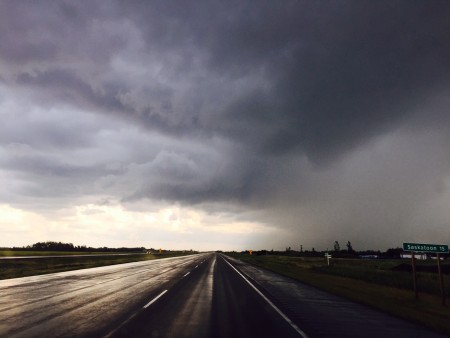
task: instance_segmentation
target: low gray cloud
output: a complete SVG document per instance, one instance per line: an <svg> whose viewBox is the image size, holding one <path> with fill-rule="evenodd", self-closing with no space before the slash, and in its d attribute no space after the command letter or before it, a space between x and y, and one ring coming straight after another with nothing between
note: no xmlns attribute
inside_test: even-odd
<svg viewBox="0 0 450 338"><path fill-rule="evenodd" d="M450 72L449 4L445 1L346 1L291 1L281 2L265 1L197 2L188 6L184 2L150 1L72 3L64 1L54 3L33 1L0 3L0 67L0 116L3 121L0 131L0 170L8 177L34 186L34 196L57 197L64 191L72 191L72 199L115 200L129 206L147 201L174 203L217 211L239 206L240 210L251 210L256 220L280 228L280 243L289 239L281 230L317 231L307 240L325 245L325 233L354 232L358 238L364 237L364 230L378 235L393 227L420 232L419 217L411 209L425 211L432 200L438 205L448 196L450 169L447 152L450 118L447 107ZM12 187L1 198L19 205L25 190ZM380 245L383 236L375 235L366 245ZM440 224L447 215L440 208L435 223Z"/></svg>

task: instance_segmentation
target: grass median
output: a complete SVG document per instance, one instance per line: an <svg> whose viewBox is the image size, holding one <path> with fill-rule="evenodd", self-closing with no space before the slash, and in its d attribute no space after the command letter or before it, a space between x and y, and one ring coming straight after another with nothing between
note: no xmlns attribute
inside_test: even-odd
<svg viewBox="0 0 450 338"><path fill-rule="evenodd" d="M309 258L278 256L260 256L237 253L227 253L231 256L254 265L265 268L351 300L368 305L402 318L422 324L442 333L450 334L450 308L441 305L441 301L438 277L436 273L424 272L418 273L419 300L415 299L412 290L412 279L411 274L405 266L408 262L401 260L372 260L350 259L333 259L330 267L323 258ZM429 267L437 262L422 262L423 271L429 271ZM444 279L448 295L449 282L448 275Z"/></svg>
<svg viewBox="0 0 450 338"><path fill-rule="evenodd" d="M181 251L173 251L159 254L148 254L138 253L125 255L121 253L117 254L111 253L102 254L97 252L90 255L73 257L73 256L82 254L85 255L85 253L44 252L40 252L44 256L52 256L54 257L35 258L0 259L0 279L5 279L22 277L74 270L126 263L150 260L164 258L187 255L193 253ZM28 252L28 256L41 256L33 252ZM2 256L0 251L0 257Z"/></svg>

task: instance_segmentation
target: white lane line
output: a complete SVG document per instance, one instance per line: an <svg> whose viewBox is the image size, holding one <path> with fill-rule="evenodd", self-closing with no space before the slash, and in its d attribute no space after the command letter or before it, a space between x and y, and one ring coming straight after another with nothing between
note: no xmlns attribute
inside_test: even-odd
<svg viewBox="0 0 450 338"><path fill-rule="evenodd" d="M198 265L196 265L195 268L198 268Z"/></svg>
<svg viewBox="0 0 450 338"><path fill-rule="evenodd" d="M274 304L260 291L240 272L231 264L225 259L223 260L238 273L255 291L285 320L300 336L304 338L308 338L308 337L305 332L304 332L285 315L278 307Z"/></svg>
<svg viewBox="0 0 450 338"><path fill-rule="evenodd" d="M190 272L188 272L181 278L183 278L190 274Z"/></svg>
<svg viewBox="0 0 450 338"><path fill-rule="evenodd" d="M167 292L169 290L165 290L161 293L147 304L143 307L144 309L148 307L152 304Z"/></svg>

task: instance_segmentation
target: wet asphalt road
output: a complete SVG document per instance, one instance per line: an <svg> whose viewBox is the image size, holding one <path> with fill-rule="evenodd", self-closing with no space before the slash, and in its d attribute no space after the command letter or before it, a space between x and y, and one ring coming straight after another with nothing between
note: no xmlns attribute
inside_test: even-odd
<svg viewBox="0 0 450 338"><path fill-rule="evenodd" d="M439 335L421 327L384 314L369 308L320 291L279 275L215 254L201 254L189 256L119 265L39 276L0 281L0 337L7 337L308 337L439 337Z"/></svg>
<svg viewBox="0 0 450 338"><path fill-rule="evenodd" d="M208 255L196 255L124 264L45 275L4 280L0 280L0 337L79 337L92 336L99 337L104 336L138 311L163 288L169 289L180 280L182 276L195 266L203 264Z"/></svg>
<svg viewBox="0 0 450 338"><path fill-rule="evenodd" d="M219 256L213 256L204 264L191 272L177 287L163 295L164 299L144 311L113 333L115 337L257 337L301 337L254 289Z"/></svg>

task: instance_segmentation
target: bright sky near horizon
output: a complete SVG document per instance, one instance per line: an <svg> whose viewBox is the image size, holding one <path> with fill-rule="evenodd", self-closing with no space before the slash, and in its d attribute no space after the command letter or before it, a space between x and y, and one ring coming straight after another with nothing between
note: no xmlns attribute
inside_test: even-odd
<svg viewBox="0 0 450 338"><path fill-rule="evenodd" d="M0 246L25 246L40 241L54 240L89 246L137 246L203 250L283 249L287 247L322 250L333 246L334 241L351 241L355 250L395 248L405 242L450 243L450 2L433 0L369 1L194 1L108 1L0 1Z"/></svg>

